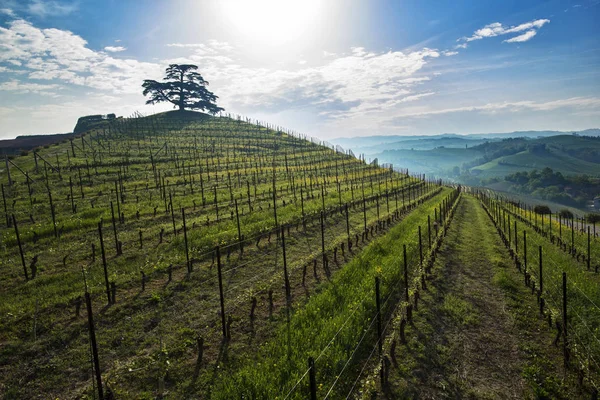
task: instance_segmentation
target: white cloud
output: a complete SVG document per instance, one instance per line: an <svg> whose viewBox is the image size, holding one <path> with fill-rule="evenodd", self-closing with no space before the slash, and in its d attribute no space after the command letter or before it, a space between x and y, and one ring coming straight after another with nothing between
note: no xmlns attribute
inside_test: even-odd
<svg viewBox="0 0 600 400"><path fill-rule="evenodd" d="M443 51L442 54L446 56L453 56L459 54L457 51Z"/></svg>
<svg viewBox="0 0 600 400"><path fill-rule="evenodd" d="M23 82L16 80L11 80L11 81L0 83L0 91L7 91L18 92L21 94L33 93L43 95L57 97L57 95L54 90L62 88L56 84L42 84Z"/></svg>
<svg viewBox="0 0 600 400"><path fill-rule="evenodd" d="M423 117L445 114L464 112L479 112L495 114L501 111L507 112L540 111L538 112L551 111L563 108L575 108L579 110L583 108L599 109L600 105L600 98L596 97L573 97L571 98L561 99L549 101L534 101L530 100L511 102L499 102L480 105L465 106L441 109L406 109L395 115L396 118Z"/></svg>
<svg viewBox="0 0 600 400"><path fill-rule="evenodd" d="M104 50L110 52L121 52L127 50L125 47L121 46L108 46L104 47Z"/></svg>
<svg viewBox="0 0 600 400"><path fill-rule="evenodd" d="M132 59L116 59L103 52L95 51L87 47L87 43L83 38L68 31L51 28L47 29L40 29L25 20L16 20L9 23L8 29L0 26L0 62L22 63L23 67L19 71L28 73L30 79L60 80L64 83L79 85L119 93L139 93L142 80L150 78L155 79L161 76L162 67L158 64L143 62Z"/></svg>
<svg viewBox="0 0 600 400"><path fill-rule="evenodd" d="M525 31L528 31L526 33L504 41L509 43L516 42L523 42L528 40L535 36L538 30L551 21L548 19L539 19L524 23L511 27L507 27L498 22L495 22L487 25L480 29L476 30L472 36L459 39L461 41L469 42L481 39ZM461 48L466 48L466 43L464 43L455 47L465 46Z"/></svg>
<svg viewBox="0 0 600 400"><path fill-rule="evenodd" d="M535 30L529 30L523 34L503 41L504 42L510 43L519 42L524 42L529 40L534 37L537 33Z"/></svg>
<svg viewBox="0 0 600 400"><path fill-rule="evenodd" d="M68 3L56 1L48 0L44 1L42 0L35 0L27 6L27 11L30 13L36 15L40 17L53 16L63 16L68 15L76 11L78 7L76 3Z"/></svg>
<svg viewBox="0 0 600 400"><path fill-rule="evenodd" d="M202 66L201 74L211 82L220 98L220 104L229 109L233 108L242 112L278 112L291 109L314 108L317 112L330 118L344 118L367 109L388 108L398 104L407 96L418 95L414 90L416 86L428 80L426 76L415 76L429 60L441 56L438 51L425 48L420 51L405 53L398 51L379 53L371 52L362 47L351 48L350 54L338 56L328 53L329 57L322 65L308 67L302 63L300 68L285 69L274 64L268 67L245 67L236 58L236 54L230 46L224 46L217 41L199 44L181 44L173 43L169 47L194 48L194 53L186 57L181 57L163 61L167 63L194 63Z"/></svg>
<svg viewBox="0 0 600 400"><path fill-rule="evenodd" d="M8 8L1 8L0 10L0 14L4 14L9 16L11 17L15 17L16 15L12 9Z"/></svg>
<svg viewBox="0 0 600 400"><path fill-rule="evenodd" d="M217 54L221 52L230 52L234 48L227 42L223 42L216 40L212 39L205 43L171 43L166 45L167 47L182 48L187 48L194 49L196 55L200 55Z"/></svg>

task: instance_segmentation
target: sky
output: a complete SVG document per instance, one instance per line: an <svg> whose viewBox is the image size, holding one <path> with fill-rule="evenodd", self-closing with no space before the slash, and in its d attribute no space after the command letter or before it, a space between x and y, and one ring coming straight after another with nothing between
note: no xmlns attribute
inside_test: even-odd
<svg viewBox="0 0 600 400"><path fill-rule="evenodd" d="M166 67L173 63L194 63L227 112L265 121L323 139L352 136L506 132L521 130L556 130L573 131L600 127L600 0L550 1L512 0L495 1L477 0L149 0L0 0L0 140L26 134L71 132L79 116L92 114L145 115L172 109L172 105L146 105L141 86L144 79L162 79Z"/></svg>

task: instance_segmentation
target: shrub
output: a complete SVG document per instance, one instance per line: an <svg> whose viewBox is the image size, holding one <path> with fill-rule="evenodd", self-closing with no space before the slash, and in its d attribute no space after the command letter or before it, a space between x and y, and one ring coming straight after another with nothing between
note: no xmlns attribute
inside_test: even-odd
<svg viewBox="0 0 600 400"><path fill-rule="evenodd" d="M534 212L538 214L551 214L552 212L550 208L548 206L544 205L536 205L534 208Z"/></svg>
<svg viewBox="0 0 600 400"><path fill-rule="evenodd" d="M562 209L559 211L559 215L563 218L567 218L569 219L573 218L573 214L570 210L566 209Z"/></svg>
<svg viewBox="0 0 600 400"><path fill-rule="evenodd" d="M598 213L588 213L586 216L586 221L590 223L596 223L600 222L600 214Z"/></svg>

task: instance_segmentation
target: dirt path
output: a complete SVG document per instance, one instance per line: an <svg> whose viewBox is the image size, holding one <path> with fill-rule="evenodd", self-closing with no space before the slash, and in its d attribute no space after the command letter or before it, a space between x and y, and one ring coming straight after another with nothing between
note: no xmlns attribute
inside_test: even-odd
<svg viewBox="0 0 600 400"><path fill-rule="evenodd" d="M398 364L390 373L390 385L385 391L386 398L418 398L422 399L461 398L485 399L490 398L533 398L544 394L554 398L564 397L562 383L556 377L555 365L561 365L554 350L548 346L552 338L537 316L535 300L519 281L519 277L489 218L474 198L464 195L434 266L434 277L421 303L413 325L407 328L407 345L398 345L395 356Z"/></svg>

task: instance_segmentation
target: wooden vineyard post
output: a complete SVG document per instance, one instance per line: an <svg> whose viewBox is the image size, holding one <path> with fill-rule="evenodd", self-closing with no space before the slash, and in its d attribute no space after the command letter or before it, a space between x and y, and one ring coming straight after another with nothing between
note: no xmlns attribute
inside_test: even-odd
<svg viewBox="0 0 600 400"><path fill-rule="evenodd" d="M12 186L13 182L11 177L10 172L9 164L8 155L5 155L6 171L7 171L8 179L8 185L11 186Z"/></svg>
<svg viewBox="0 0 600 400"><path fill-rule="evenodd" d="M117 181L115 179L115 195L117 206L117 215L119 219L119 222L122 223L121 218L120 204L119 197L119 190ZM114 218L114 211L113 213L113 220Z"/></svg>
<svg viewBox="0 0 600 400"><path fill-rule="evenodd" d="M240 243L241 246L242 239L240 221L239 217L238 204L237 199L235 199L235 205L236 217L238 236L238 240Z"/></svg>
<svg viewBox="0 0 600 400"><path fill-rule="evenodd" d="M349 216L348 205L346 202L345 207L346 226L346 227L348 243L350 243L350 233Z"/></svg>
<svg viewBox="0 0 600 400"><path fill-rule="evenodd" d="M303 188L300 188L300 192L301 204L302 218L304 222L305 215L304 206L304 201Z"/></svg>
<svg viewBox="0 0 600 400"><path fill-rule="evenodd" d="M515 219L514 223L514 227L515 243L515 253L518 253L518 233L517 226L517 222Z"/></svg>
<svg viewBox="0 0 600 400"><path fill-rule="evenodd" d="M69 182L70 196L72 211L72 213L75 213L75 208L73 194L73 185L71 176L69 176Z"/></svg>
<svg viewBox="0 0 600 400"><path fill-rule="evenodd" d="M428 227L428 246L430 249L432 245L431 236L431 219L429 214L428 217L427 221Z"/></svg>
<svg viewBox="0 0 600 400"><path fill-rule="evenodd" d="M224 299L223 289L222 276L221 266L220 249L217 245L215 249L217 257L218 276L219 290L220 300L221 316L222 328L223 338L226 339L227 337L227 331L225 314Z"/></svg>
<svg viewBox="0 0 600 400"><path fill-rule="evenodd" d="M568 367L569 361L568 337L567 320L567 276L566 272L563 272L562 277L562 288L563 302L562 306L563 338L563 346L564 362L565 368Z"/></svg>
<svg viewBox="0 0 600 400"><path fill-rule="evenodd" d="M86 305L88 317L88 322L89 334L91 343L96 380L99 399L104 399L102 382L101 375L98 352L96 339L95 332L90 295L86 289L85 297L86 301Z"/></svg>
<svg viewBox="0 0 600 400"><path fill-rule="evenodd" d="M423 257L422 244L422 240L421 227L419 224L418 228L419 246L420 265L422 268L423 262Z"/></svg>
<svg viewBox="0 0 600 400"><path fill-rule="evenodd" d="M6 219L6 226L9 227L10 227L10 218L7 211L7 207L5 193L4 186L5 185L1 184L1 188L3 201L4 211Z"/></svg>
<svg viewBox="0 0 600 400"><path fill-rule="evenodd" d="M107 299L109 306L111 303L111 296L110 292L108 276L106 258L104 245L103 241L102 226L102 222L98 222L98 229L100 241L102 259L106 289Z"/></svg>
<svg viewBox="0 0 600 400"><path fill-rule="evenodd" d="M84 197L83 185L82 184L81 171L82 170L78 169L79 182L81 198L83 199ZM89 171L88 174L88 180L90 179L89 176Z"/></svg>
<svg viewBox="0 0 600 400"><path fill-rule="evenodd" d="M587 226L587 269L590 270L591 266L591 262L590 258L591 254L591 246L590 228L591 227Z"/></svg>
<svg viewBox="0 0 600 400"><path fill-rule="evenodd" d="M15 217L13 213L12 218L13 224L15 229L15 233L20 254L20 256L23 268L26 281L29 280L28 274L24 257L22 246L20 239L17 222Z"/></svg>
<svg viewBox="0 0 600 400"><path fill-rule="evenodd" d="M286 295L286 299L289 307L291 300L291 291L289 278L287 266L286 247L285 242L285 228L282 224L281 229L281 235L283 255L284 278L285 287Z"/></svg>
<svg viewBox="0 0 600 400"><path fill-rule="evenodd" d="M383 342L382 321L381 310L380 287L380 278L375 276L375 291L376 299L377 321L378 343L378 353L380 358L383 354L382 349Z"/></svg>
<svg viewBox="0 0 600 400"><path fill-rule="evenodd" d="M327 268L326 263L325 243L324 232L324 216L322 210L320 216L321 234L322 254L323 264L323 268L326 269Z"/></svg>
<svg viewBox="0 0 600 400"><path fill-rule="evenodd" d="M540 244L539 249L539 278L540 304L540 314L543 315L544 309L543 287L543 260L542 247Z"/></svg>
<svg viewBox="0 0 600 400"><path fill-rule="evenodd" d="M527 273L527 239L526 232L524 229L523 234L523 242L524 240L523 248L524 246L523 250L524 256L523 255L524 263L524 270L525 276Z"/></svg>
<svg viewBox="0 0 600 400"><path fill-rule="evenodd" d="M510 246L512 243L512 239L511 222L511 217L509 213L508 216L508 242Z"/></svg>
<svg viewBox="0 0 600 400"><path fill-rule="evenodd" d="M559 238L562 239L562 217L560 213L558 214L559 216Z"/></svg>
<svg viewBox="0 0 600 400"><path fill-rule="evenodd" d="M313 400L317 400L317 394L316 375L314 361L313 357L309 357L308 361L309 371L309 383L310 399Z"/></svg>
<svg viewBox="0 0 600 400"><path fill-rule="evenodd" d="M174 206L172 200L172 194L173 193L169 192L169 203L171 210L171 216L173 228L173 232L174 236L177 236L177 232L176 227L174 213Z"/></svg>
<svg viewBox="0 0 600 400"><path fill-rule="evenodd" d="M363 195L363 210L364 228L364 232L367 232L367 225L366 208L366 201Z"/></svg>
<svg viewBox="0 0 600 400"><path fill-rule="evenodd" d="M404 269L404 273L405 293L405 300L408 304L409 302L409 293L408 272L408 268L407 259L406 246L404 243L403 248L403 253Z"/></svg>
<svg viewBox="0 0 600 400"><path fill-rule="evenodd" d="M273 164L273 191L272 189L273 194L273 198L274 216L274 220L275 226L278 226L277 210L277 206L276 199L277 198L276 191L276 181L275 168L275 164Z"/></svg>
<svg viewBox="0 0 600 400"><path fill-rule="evenodd" d="M574 220L572 216L571 221L571 253L574 258L575 254L575 252L574 239L575 231Z"/></svg>
<svg viewBox="0 0 600 400"><path fill-rule="evenodd" d="M325 209L325 197L324 188L324 184L321 185L321 190L322 208L324 218L326 218Z"/></svg>
<svg viewBox="0 0 600 400"><path fill-rule="evenodd" d="M49 202L51 214L53 224L54 234L55 237L58 237L58 234L56 224L55 213L52 198L51 192L49 188L48 186L48 189Z"/></svg>
<svg viewBox="0 0 600 400"><path fill-rule="evenodd" d="M192 266L190 262L189 255L188 242L187 235L187 231L185 215L185 211L183 207L181 209L182 214L183 226L184 235L184 239L186 258L186 264L188 275L192 272Z"/></svg>
<svg viewBox="0 0 600 400"><path fill-rule="evenodd" d="M113 204L112 200L110 204L111 206L112 223L113 227L114 235L116 249L117 255L121 255L120 248L117 233L116 226L114 210Z"/></svg>

